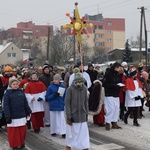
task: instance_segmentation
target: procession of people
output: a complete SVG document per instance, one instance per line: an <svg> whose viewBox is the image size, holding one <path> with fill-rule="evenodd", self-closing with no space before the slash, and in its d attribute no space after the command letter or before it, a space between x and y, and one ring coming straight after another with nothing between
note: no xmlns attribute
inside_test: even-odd
<svg viewBox="0 0 150 150"><path fill-rule="evenodd" d="M49 127L50 129L50 136L53 137L59 135L66 140L66 150L89 150L90 146L90 136L88 126L88 115L93 115L93 124L100 127L104 127L105 130L110 131L113 129L121 129L123 130L118 121L124 121L125 124L128 124L128 117L133 118L133 125L138 127L142 126L138 120L145 116L142 113L144 103L150 109L150 85L149 74L144 70L144 66L142 63L135 65L129 65L127 62L115 63L108 66L107 71L100 71L100 66L95 65L90 62L86 65L88 66L87 70L84 69L84 65L80 60L76 64L72 64L63 70L48 64L43 64L43 67L39 66L31 69L27 67L25 68L13 67L10 65L4 66L1 72L0 83L0 128L6 127L8 136L8 140L10 147L14 150L23 149L25 146L26 129L33 129L34 133L37 134L41 132L40 128Z"/></svg>

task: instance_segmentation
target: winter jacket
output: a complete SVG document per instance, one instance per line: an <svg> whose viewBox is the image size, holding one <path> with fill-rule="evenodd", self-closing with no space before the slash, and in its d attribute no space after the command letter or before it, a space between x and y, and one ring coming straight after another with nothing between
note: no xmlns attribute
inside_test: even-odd
<svg viewBox="0 0 150 150"><path fill-rule="evenodd" d="M83 88L77 88L79 87L75 86L74 81L73 84L69 87L67 89L65 101L65 107L66 115L67 119L75 123L83 122L87 122L88 110L88 102L87 89L84 84L82 87Z"/></svg>
<svg viewBox="0 0 150 150"><path fill-rule="evenodd" d="M52 84L48 87L45 98L46 98L46 99L49 103L49 107L50 111L64 111L64 107L65 103L64 105L65 91L66 91L65 87L61 84L57 84L51 83ZM63 88L64 89L64 93L63 96L55 96L55 93L57 93L59 88Z"/></svg>
<svg viewBox="0 0 150 150"><path fill-rule="evenodd" d="M122 83L121 76L117 71L110 69L106 75L105 75L104 79L103 84L105 91L105 96L108 97L108 96L119 97L119 93L120 87L116 84L121 83Z"/></svg>
<svg viewBox="0 0 150 150"><path fill-rule="evenodd" d="M15 90L13 89L7 89L4 95L4 113L6 118L8 118L8 117L12 119L19 119L27 116L25 115L28 114L28 116L31 112L31 110L29 106L26 98L24 92L20 89Z"/></svg>
<svg viewBox="0 0 150 150"><path fill-rule="evenodd" d="M39 80L43 82L47 88L51 83L52 79L52 76L49 74L43 73L39 78Z"/></svg>

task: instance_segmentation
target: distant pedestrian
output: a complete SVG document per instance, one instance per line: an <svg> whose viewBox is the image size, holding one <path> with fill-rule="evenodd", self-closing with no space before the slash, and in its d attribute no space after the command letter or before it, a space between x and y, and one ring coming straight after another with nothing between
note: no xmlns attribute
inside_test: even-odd
<svg viewBox="0 0 150 150"><path fill-rule="evenodd" d="M24 93L21 88L20 90L18 84L18 80L15 78L10 78L9 83L9 85L4 95L4 112L6 120L7 126L8 139L10 147L14 148L12 149L15 150L21 148L23 148L25 145L26 128L26 114L29 115L31 114L31 110L29 106L26 98Z"/></svg>
<svg viewBox="0 0 150 150"><path fill-rule="evenodd" d="M89 137L89 132L87 124L88 114L88 102L87 89L85 85L84 84L85 79L83 78L81 73L79 72L74 74L74 79L70 87L67 88L67 90L65 102L66 116L67 122L66 141L66 150L71 150L75 149L80 150L88 150L90 146Z"/></svg>

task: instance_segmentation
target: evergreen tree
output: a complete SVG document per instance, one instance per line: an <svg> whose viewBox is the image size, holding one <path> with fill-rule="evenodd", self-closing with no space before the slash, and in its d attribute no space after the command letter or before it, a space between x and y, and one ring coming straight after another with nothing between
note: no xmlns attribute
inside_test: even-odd
<svg viewBox="0 0 150 150"><path fill-rule="evenodd" d="M133 62L131 51L130 44L129 46L128 40L128 38L125 45L125 50L123 52L123 61L128 62Z"/></svg>

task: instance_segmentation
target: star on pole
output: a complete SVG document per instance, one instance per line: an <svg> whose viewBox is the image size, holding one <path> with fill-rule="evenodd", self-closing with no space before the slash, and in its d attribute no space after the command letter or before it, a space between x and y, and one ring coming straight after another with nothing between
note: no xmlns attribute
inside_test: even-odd
<svg viewBox="0 0 150 150"><path fill-rule="evenodd" d="M75 18L71 17L69 13L65 13L67 14L65 15L69 17L71 21L70 24L67 24L63 25L64 30L65 28L69 28L73 29L71 35L75 35L76 33L77 37L78 45L80 47L82 44L82 34L86 34L88 38L89 36L89 35L85 28L87 27L91 27L94 25L91 23L86 23L85 18L85 17L84 15L81 19L80 16L77 5L78 5L77 1L75 4ZM79 48L79 52L81 52L80 49L81 48Z"/></svg>

